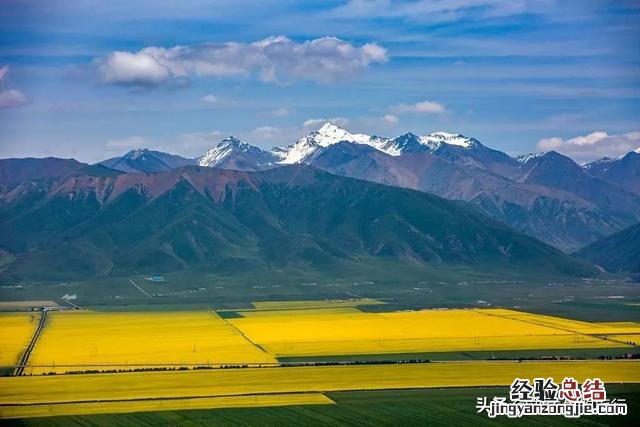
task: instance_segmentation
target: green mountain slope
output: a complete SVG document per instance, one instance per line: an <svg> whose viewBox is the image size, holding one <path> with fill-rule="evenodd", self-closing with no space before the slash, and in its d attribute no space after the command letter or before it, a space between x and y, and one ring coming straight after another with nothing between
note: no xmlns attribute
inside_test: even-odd
<svg viewBox="0 0 640 427"><path fill-rule="evenodd" d="M588 260L611 272L628 272L633 273L640 278L640 224L636 224L610 236L597 241L587 246L576 253L578 257Z"/></svg>
<svg viewBox="0 0 640 427"><path fill-rule="evenodd" d="M541 271L547 274L584 275L594 273L591 267L537 240L520 234L465 205L420 192L335 176L306 166L293 166L255 173L192 167L152 174L100 175L74 175L48 185L46 192L30 187L29 191L0 194L0 248L16 256L16 260L0 274L5 278L68 279L110 275L152 274L191 269L230 276L273 271L310 272L327 277L347 277L385 263L400 275L405 271L424 271L441 266L461 267L494 273L502 271L518 272Z"/></svg>

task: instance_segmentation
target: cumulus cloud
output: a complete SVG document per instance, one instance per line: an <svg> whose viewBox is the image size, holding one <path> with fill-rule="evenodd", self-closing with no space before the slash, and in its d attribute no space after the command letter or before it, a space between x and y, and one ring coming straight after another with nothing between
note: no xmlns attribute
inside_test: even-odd
<svg viewBox="0 0 640 427"><path fill-rule="evenodd" d="M219 98L212 94L208 94L201 98L201 100L203 103L210 104L215 104L219 102Z"/></svg>
<svg viewBox="0 0 640 427"><path fill-rule="evenodd" d="M10 66L4 66L0 68L0 109L5 109L17 107L27 104L29 101L26 95L20 91L16 89L5 89L7 82L8 75L10 71Z"/></svg>
<svg viewBox="0 0 640 427"><path fill-rule="evenodd" d="M398 117L392 114L387 114L382 117L382 121L388 124L393 125L397 124L399 120Z"/></svg>
<svg viewBox="0 0 640 427"><path fill-rule="evenodd" d="M602 130L585 135L565 140L558 137L545 138L538 141L537 148L542 151L556 151L572 158L576 161L582 163L592 161L604 157L619 157L629 152L640 148L640 131L631 132L617 135L610 135Z"/></svg>
<svg viewBox="0 0 640 427"><path fill-rule="evenodd" d="M334 37L324 37L299 43L283 36L274 36L251 43L228 42L224 43L209 43L192 46L177 46L170 48L148 47L136 52L116 51L95 61L98 78L104 84L145 87L158 86L177 79L187 79L194 76L214 76L219 77L256 75L264 82L285 82L293 80L309 80L324 83L329 83L351 79L359 74L371 64L387 62L388 58L387 50L376 44L371 43L358 46Z"/></svg>
<svg viewBox="0 0 640 427"><path fill-rule="evenodd" d="M115 51L99 62L98 69L99 77L101 82L107 84L122 84L144 86L154 86L162 83L168 80L172 73L168 67L156 58L153 54L158 49L152 48L148 48L136 53L131 53L123 51Z"/></svg>
<svg viewBox="0 0 640 427"><path fill-rule="evenodd" d="M395 114L404 114L408 113L423 114L442 114L447 112L445 106L440 103L434 101L424 100L426 101L419 102L412 104L400 104L393 106L388 109Z"/></svg>

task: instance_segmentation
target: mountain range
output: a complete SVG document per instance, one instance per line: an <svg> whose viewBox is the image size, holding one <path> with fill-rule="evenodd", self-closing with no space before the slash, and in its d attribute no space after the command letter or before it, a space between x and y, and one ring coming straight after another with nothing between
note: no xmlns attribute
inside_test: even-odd
<svg viewBox="0 0 640 427"><path fill-rule="evenodd" d="M0 249L12 259L3 265L0 280L70 280L91 277L162 273L181 270L194 270L231 276L250 273L257 277L266 272L314 272L323 277L351 277L358 272L371 276L383 267L384 273L399 278L409 270L423 274L439 267L470 269L477 272L564 275L580 276L595 274L595 268L537 240L521 234L483 214L469 204L447 200L424 192L384 185L331 174L309 165L288 165L257 172L240 171L190 165L152 173L126 173L98 165L86 165L72 160L50 159L0 159ZM46 174L40 173L45 165L49 168Z"/></svg>
<svg viewBox="0 0 640 427"><path fill-rule="evenodd" d="M291 164L307 164L334 174L431 193L447 199L470 202L486 214L509 225L518 231L541 240L569 253L640 221L640 152L631 152L619 159L603 159L583 166L556 152L539 153L514 158L502 152L485 146L476 139L453 133L437 132L422 136L408 133L392 138L352 133L328 122L317 130L287 146L264 150L229 136L199 158L189 159L148 150L135 150L118 159L110 159L100 164L124 172L155 172L190 165L247 171L261 171Z"/></svg>
<svg viewBox="0 0 640 427"><path fill-rule="evenodd" d="M585 247L576 253L576 256L594 263L610 272L626 272L631 273L631 277L640 282L640 223L639 223L593 243Z"/></svg>

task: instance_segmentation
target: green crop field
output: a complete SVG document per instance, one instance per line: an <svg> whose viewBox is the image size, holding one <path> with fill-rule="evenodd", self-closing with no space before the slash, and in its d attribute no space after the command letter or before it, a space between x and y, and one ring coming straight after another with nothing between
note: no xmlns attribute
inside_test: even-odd
<svg viewBox="0 0 640 427"><path fill-rule="evenodd" d="M501 418L491 420L485 416L476 414L475 401L478 396L505 396L509 390L501 387L439 389L427 390L393 390L358 392L339 392L326 394L337 404L282 407L147 412L120 414L41 418L7 421L3 425L12 426L54 427L73 426L113 426L202 425L235 426L239 425L288 426L332 425L337 426L423 425L526 426L570 425L581 426L614 426L637 425L640 420L640 385L608 385L607 390L613 396L627 399L630 414L625 417L586 417L578 419L570 419L550 417L525 418L517 420Z"/></svg>

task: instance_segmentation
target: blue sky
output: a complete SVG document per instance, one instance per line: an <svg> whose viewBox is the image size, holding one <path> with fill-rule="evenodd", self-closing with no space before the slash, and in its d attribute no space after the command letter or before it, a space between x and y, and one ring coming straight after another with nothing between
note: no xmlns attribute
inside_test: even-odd
<svg viewBox="0 0 640 427"><path fill-rule="evenodd" d="M419 0L402 2L353 0L312 2L274 1L220 1L184 0L171 7L154 1L32 1L4 0L0 5L0 157L48 156L73 157L90 163L144 146L189 156L198 155L230 133L264 148L289 144L318 125L319 120L330 119L354 132L392 136L408 131L423 134L439 130L462 133L510 154L556 149L584 162L605 155L614 156L640 146L640 4L636 1Z"/></svg>

